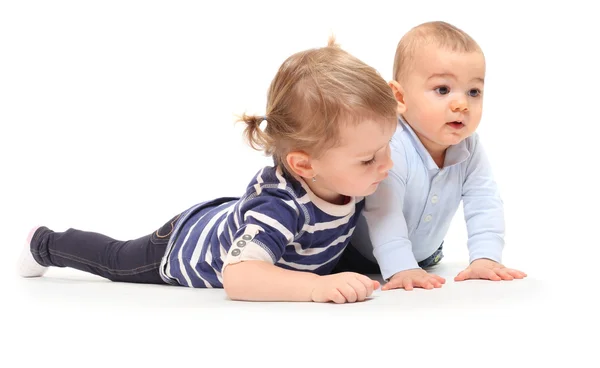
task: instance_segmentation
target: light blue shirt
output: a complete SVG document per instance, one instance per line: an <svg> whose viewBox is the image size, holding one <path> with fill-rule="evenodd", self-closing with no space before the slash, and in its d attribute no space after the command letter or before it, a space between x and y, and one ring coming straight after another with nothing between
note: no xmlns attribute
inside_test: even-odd
<svg viewBox="0 0 600 368"><path fill-rule="evenodd" d="M471 263L474 259L485 258L500 262L503 248L505 227L502 201L492 174L491 167L476 132L462 142L447 149L443 168L439 168L412 129L403 119L399 119L398 128L391 142L392 159L394 163L388 177L379 186L376 192L365 199L365 207L352 239L352 244L362 255L379 264L384 279L388 279L398 272L419 267L417 263L432 255L442 243L462 199L468 234L468 249Z"/></svg>

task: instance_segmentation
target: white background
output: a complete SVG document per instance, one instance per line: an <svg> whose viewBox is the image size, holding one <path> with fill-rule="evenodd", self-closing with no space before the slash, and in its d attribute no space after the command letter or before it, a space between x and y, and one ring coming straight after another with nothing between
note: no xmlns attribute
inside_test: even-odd
<svg viewBox="0 0 600 368"><path fill-rule="evenodd" d="M2 283L4 291L3 335L12 340L8 350L20 359L69 365L155 366L167 361L199 365L259 361L268 364L286 358L296 365L371 364L378 366L429 365L529 366L544 361L585 362L592 345L580 335L598 327L595 272L598 249L598 183L596 151L598 143L598 13L579 1L538 3L529 2L309 1L295 2L238 1L119 1L4 1L0 3L0 214L3 252ZM135 285L119 285L67 270L53 270L43 279L25 281L14 276L14 264L29 228L41 223L59 232L70 227L104 233L121 240L143 236L193 204L217 196L240 196L254 172L271 160L246 146L233 117L244 112L264 114L267 89L281 62L294 52L325 45L331 32L343 48L376 68L389 81L396 44L403 34L418 23L443 19L467 31L485 51L487 67L483 118L479 131L490 158L505 202L507 230L504 264L528 272L529 279L511 283L478 282L453 284L450 278L467 263L466 230L459 210L445 244L449 284L439 291L397 292L385 302L346 307L224 302L222 291L194 290L192 294Z"/></svg>

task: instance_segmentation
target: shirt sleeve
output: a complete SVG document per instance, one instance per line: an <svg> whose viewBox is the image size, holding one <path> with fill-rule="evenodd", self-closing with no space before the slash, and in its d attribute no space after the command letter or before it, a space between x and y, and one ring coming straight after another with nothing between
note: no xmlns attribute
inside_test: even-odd
<svg viewBox="0 0 600 368"><path fill-rule="evenodd" d="M418 264L412 252L412 245L408 237L408 231L406 222L403 212L404 198L406 189L407 167L407 162L403 147L394 147L392 151L393 168L389 172L389 176L381 183L376 192L365 198L365 208L363 212L367 225L369 234L373 247L373 254L379 265L383 279L387 280L397 273L404 270L418 268Z"/></svg>
<svg viewBox="0 0 600 368"><path fill-rule="evenodd" d="M477 135L474 134L471 158L467 166L462 196L464 213L468 235L468 246L470 262L482 258L487 258L500 263L504 244L504 236L505 228L503 204L498 188L493 176L491 166Z"/></svg>
<svg viewBox="0 0 600 368"><path fill-rule="evenodd" d="M229 264L250 260L259 260L274 264L281 259L285 251L286 246L293 241L301 228L300 223L303 217L297 203L292 198L291 194L279 189L263 189L261 195L248 200L240 206L237 221L239 221L239 228L233 236L231 246L224 260L223 269Z"/></svg>

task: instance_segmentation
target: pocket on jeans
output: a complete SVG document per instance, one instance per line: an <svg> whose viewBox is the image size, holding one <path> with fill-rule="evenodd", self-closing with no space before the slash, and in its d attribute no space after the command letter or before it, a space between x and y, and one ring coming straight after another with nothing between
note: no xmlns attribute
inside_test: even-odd
<svg viewBox="0 0 600 368"><path fill-rule="evenodd" d="M178 214L153 233L152 234L150 239L153 244L160 245L168 243L169 240L174 230L175 225L181 214Z"/></svg>

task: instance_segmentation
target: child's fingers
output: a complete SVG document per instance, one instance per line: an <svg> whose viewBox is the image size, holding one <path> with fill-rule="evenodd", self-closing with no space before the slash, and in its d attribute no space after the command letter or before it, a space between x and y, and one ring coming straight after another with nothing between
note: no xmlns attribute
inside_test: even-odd
<svg viewBox="0 0 600 368"><path fill-rule="evenodd" d="M385 291L390 290L396 288L398 288L398 286L396 286L396 282L394 281L389 281L381 287L382 291Z"/></svg>
<svg viewBox="0 0 600 368"><path fill-rule="evenodd" d="M378 281L374 280L372 280L373 291L379 289L381 285Z"/></svg>
<svg viewBox="0 0 600 368"><path fill-rule="evenodd" d="M527 276L525 273L517 270L511 269L506 269L506 273L507 272L512 276L517 279L521 279Z"/></svg>
<svg viewBox="0 0 600 368"><path fill-rule="evenodd" d="M337 289L344 297L348 302L352 303L357 301L358 297L357 293L353 287L348 283L345 283L345 284L338 287Z"/></svg>
<svg viewBox="0 0 600 368"><path fill-rule="evenodd" d="M393 278L390 281L385 284L382 288L382 290L389 290L393 289L402 288L404 287L403 283L403 279Z"/></svg>
<svg viewBox="0 0 600 368"><path fill-rule="evenodd" d="M453 279L456 281L463 281L468 279L471 277L471 273L470 269L467 269L462 271Z"/></svg>
<svg viewBox="0 0 600 368"><path fill-rule="evenodd" d="M368 286L364 284L361 280L360 280L356 278L348 280L348 284L353 288L357 296L356 302L357 301L364 301L368 294Z"/></svg>
<svg viewBox="0 0 600 368"><path fill-rule="evenodd" d="M382 288L382 290L388 290L400 288L404 288L403 281L404 283L404 278L394 277L392 277L391 280L386 283Z"/></svg>
<svg viewBox="0 0 600 368"><path fill-rule="evenodd" d="M435 288L441 288L442 284L437 278L432 277L429 281L433 286Z"/></svg>
<svg viewBox="0 0 600 368"><path fill-rule="evenodd" d="M379 283L376 281L372 280L368 277L364 275L358 274L357 275L357 279L363 284L366 289L367 293L368 294L365 295L370 296L375 289L379 288Z"/></svg>
<svg viewBox="0 0 600 368"><path fill-rule="evenodd" d="M425 277L419 281L419 284L415 283L416 286L420 286L425 289L432 289L435 287L432 281L434 281L428 277Z"/></svg>
<svg viewBox="0 0 600 368"><path fill-rule="evenodd" d="M481 271L480 278L488 279L494 281L501 281L502 279L494 270L488 269L484 269L482 270Z"/></svg>
<svg viewBox="0 0 600 368"><path fill-rule="evenodd" d="M495 269L496 274L503 280L510 281L514 279L514 277L509 273L507 269Z"/></svg>
<svg viewBox="0 0 600 368"><path fill-rule="evenodd" d="M401 287L402 287L406 290L409 291L413 290L413 281L411 278L407 277L402 280Z"/></svg>
<svg viewBox="0 0 600 368"><path fill-rule="evenodd" d="M442 277L438 275L432 274L430 275L433 276L436 280L442 284L444 284L446 280Z"/></svg>
<svg viewBox="0 0 600 368"><path fill-rule="evenodd" d="M333 289L330 293L329 292L328 299L337 304L341 304L346 302L346 299L338 289Z"/></svg>

